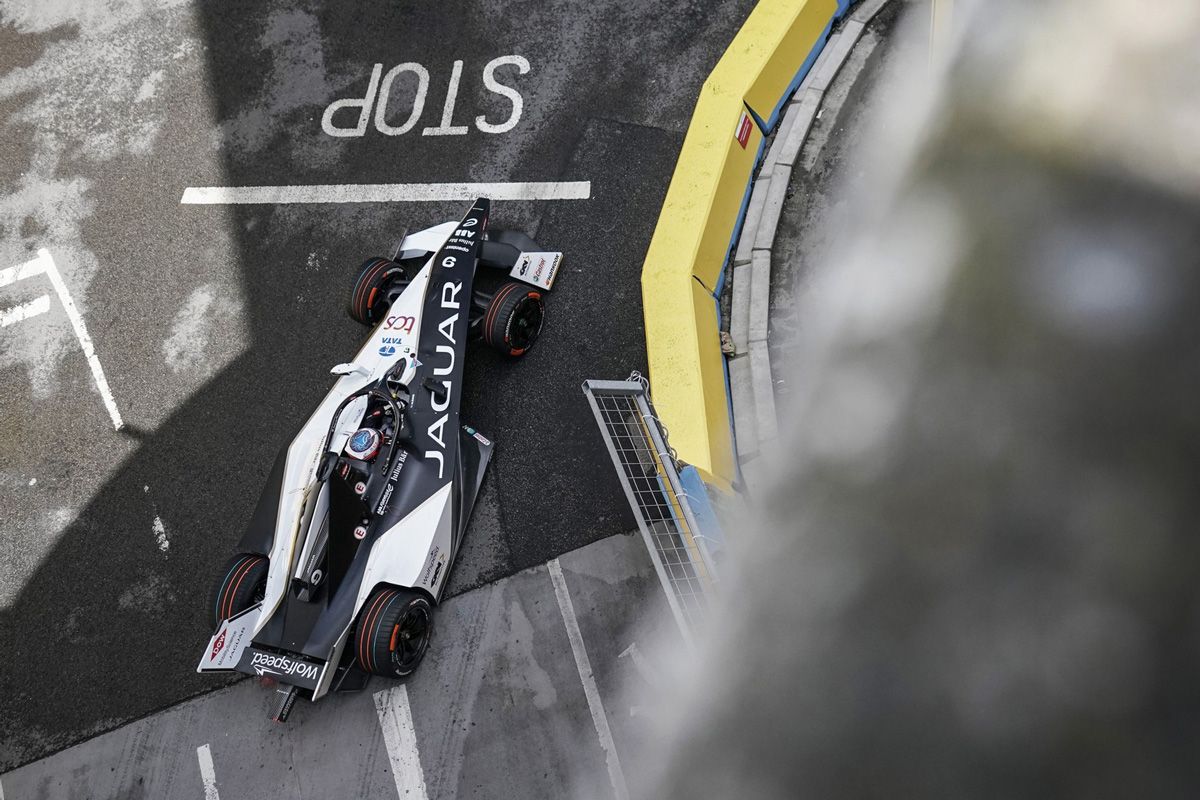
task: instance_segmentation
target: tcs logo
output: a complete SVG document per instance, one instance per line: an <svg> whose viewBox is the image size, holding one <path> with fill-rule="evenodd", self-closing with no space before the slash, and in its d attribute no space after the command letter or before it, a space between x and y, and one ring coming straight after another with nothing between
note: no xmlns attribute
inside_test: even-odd
<svg viewBox="0 0 1200 800"><path fill-rule="evenodd" d="M385 322L385 329L394 330L401 330L407 333L411 333L415 322L415 318L411 316L389 316Z"/></svg>

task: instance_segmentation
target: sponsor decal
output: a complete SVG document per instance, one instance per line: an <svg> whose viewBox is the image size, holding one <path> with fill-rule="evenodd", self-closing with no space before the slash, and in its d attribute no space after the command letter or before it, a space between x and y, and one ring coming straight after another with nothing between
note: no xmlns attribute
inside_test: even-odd
<svg viewBox="0 0 1200 800"><path fill-rule="evenodd" d="M432 585L431 579L435 565L441 562L437 561L441 549L435 545L431 550L422 573L421 583L428 585Z"/></svg>
<svg viewBox="0 0 1200 800"><path fill-rule="evenodd" d="M356 494L362 495L366 491L367 487L365 482L360 481L355 484L354 491L355 489Z"/></svg>
<svg viewBox="0 0 1200 800"><path fill-rule="evenodd" d="M215 659L224 647L227 633L226 629L222 628L221 632L215 642L209 659Z"/></svg>
<svg viewBox="0 0 1200 800"><path fill-rule="evenodd" d="M736 132L735 137L742 149L746 149L750 136L752 125L749 115L743 112Z"/></svg>
<svg viewBox="0 0 1200 800"><path fill-rule="evenodd" d="M381 356L388 357L394 355L396 352L396 347L389 345L385 345L380 347L378 351Z"/></svg>
<svg viewBox="0 0 1200 800"><path fill-rule="evenodd" d="M536 286L547 290L551 288L561 262L562 254L557 252L532 252L521 254L517 264L510 272L510 276Z"/></svg>
<svg viewBox="0 0 1200 800"><path fill-rule="evenodd" d="M424 458L437 461L439 481L445 478L445 456L446 444L445 427L449 419L449 413L457 353L461 349L455 334L463 303L463 283L450 279L442 283L440 289L440 300L433 310L440 312L441 319L436 324L436 331L444 341L435 344L434 353L442 363L433 365L433 375L443 379L444 392L440 395L430 392L431 409L439 416L427 426L426 434L437 449L425 449ZM473 247L464 247L477 233L481 220L474 216L467 216L443 250L461 250L469 254L473 252ZM445 254L438 265L442 270L453 270L458 267L459 257L451 254ZM454 242L455 238L467 241Z"/></svg>
<svg viewBox="0 0 1200 800"><path fill-rule="evenodd" d="M279 655L261 652L254 652L250 665L260 677L267 673L311 680L315 680L319 673L318 665L309 663Z"/></svg>
<svg viewBox="0 0 1200 800"><path fill-rule="evenodd" d="M438 561L431 580L429 584L433 587L437 586L439 576L441 571L444 564L444 558Z"/></svg>
<svg viewBox="0 0 1200 800"><path fill-rule="evenodd" d="M408 455L406 450L401 449L397 456L397 461L395 465L392 469L388 477L389 482L395 482L397 479L407 459Z"/></svg>
<svg viewBox="0 0 1200 800"><path fill-rule="evenodd" d="M375 513L378 515L383 514L387 507L394 489L395 484L391 483L388 483L384 491Z"/></svg>
<svg viewBox="0 0 1200 800"><path fill-rule="evenodd" d="M398 337L384 336L381 340L381 344L388 344L401 345L405 341L403 337Z"/></svg>
<svg viewBox="0 0 1200 800"><path fill-rule="evenodd" d="M415 316L394 315L387 318L385 322L385 329L394 330L401 330L407 333L411 333L415 322Z"/></svg>
<svg viewBox="0 0 1200 800"><path fill-rule="evenodd" d="M353 532L354 538L357 540L362 540L365 536L367 532L367 527L360 525L355 528Z"/></svg>
<svg viewBox="0 0 1200 800"><path fill-rule="evenodd" d="M492 442L480 433L474 431L473 435L475 439L485 446L491 446Z"/></svg>

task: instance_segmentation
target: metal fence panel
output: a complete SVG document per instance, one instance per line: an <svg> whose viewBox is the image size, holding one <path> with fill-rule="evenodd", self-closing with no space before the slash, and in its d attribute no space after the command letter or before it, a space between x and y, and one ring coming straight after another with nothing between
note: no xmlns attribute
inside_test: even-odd
<svg viewBox="0 0 1200 800"><path fill-rule="evenodd" d="M692 645L696 631L707 615L708 598L716 579L709 546L697 527L681 484L674 455L668 447L666 433L653 413L645 382L635 373L629 381L585 381L583 390L591 406L673 612L686 641Z"/></svg>

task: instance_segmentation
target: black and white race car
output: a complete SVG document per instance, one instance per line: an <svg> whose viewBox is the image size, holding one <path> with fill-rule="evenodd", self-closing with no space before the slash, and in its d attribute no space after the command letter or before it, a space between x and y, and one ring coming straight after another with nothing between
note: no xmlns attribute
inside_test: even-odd
<svg viewBox="0 0 1200 800"><path fill-rule="evenodd" d="M210 601L215 630L197 669L201 672L232 671L273 678L285 687L275 719L284 721L297 695L316 700L332 690L362 689L371 674L403 678L414 671L428 647L434 607L445 587L494 446L488 438L458 420L467 342L476 339L511 356L521 356L535 341L543 325L543 299L558 271L562 253L546 252L524 233L486 230L490 202L480 198L460 222L449 222L404 237L392 259L368 259L352 286L350 316L374 329L354 360L332 368L338 382L278 457L236 555L221 572ZM486 293L474 288L477 265L507 270L513 279Z"/></svg>

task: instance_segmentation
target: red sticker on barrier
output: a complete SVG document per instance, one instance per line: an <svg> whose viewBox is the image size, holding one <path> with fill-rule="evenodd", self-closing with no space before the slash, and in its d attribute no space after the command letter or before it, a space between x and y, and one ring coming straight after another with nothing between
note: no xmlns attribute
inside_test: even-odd
<svg viewBox="0 0 1200 800"><path fill-rule="evenodd" d="M749 140L752 124L748 114L744 113L741 117L735 137L742 148L746 148Z"/></svg>

